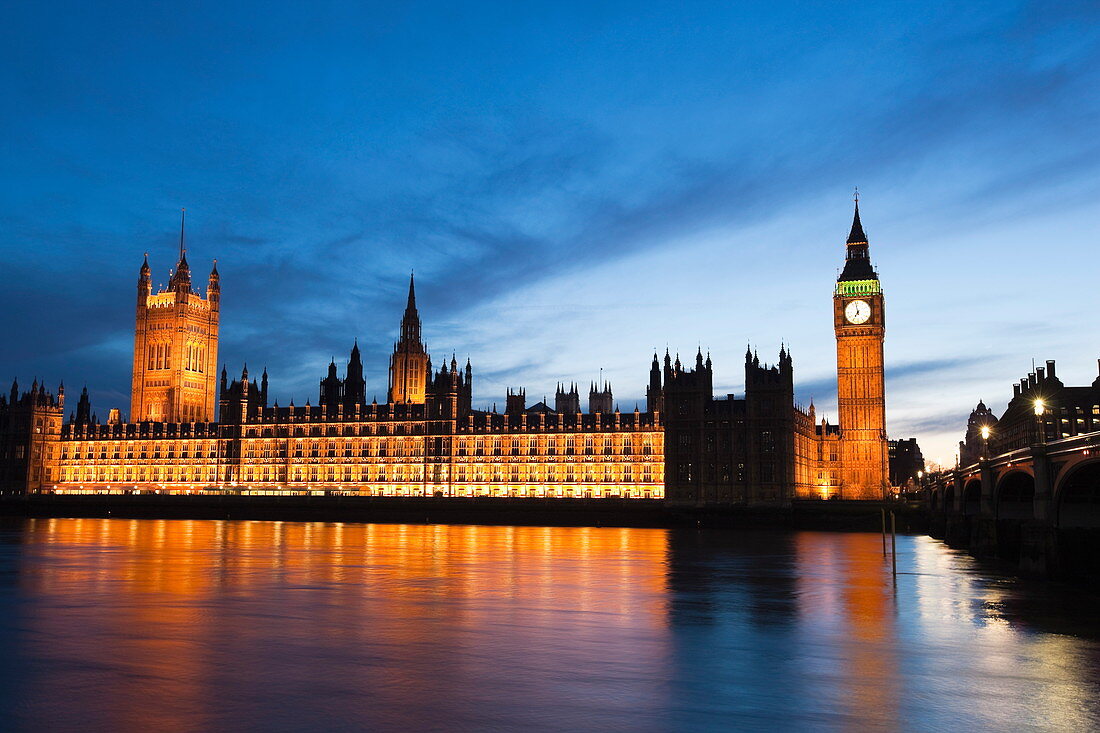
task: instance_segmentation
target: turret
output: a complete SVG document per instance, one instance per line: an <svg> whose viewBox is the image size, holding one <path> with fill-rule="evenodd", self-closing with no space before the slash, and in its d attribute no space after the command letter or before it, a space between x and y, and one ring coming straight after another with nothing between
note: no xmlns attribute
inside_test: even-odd
<svg viewBox="0 0 1100 733"><path fill-rule="evenodd" d="M526 410L526 397L525 388L514 390L508 388L506 398L506 414L513 416L519 416Z"/></svg>
<svg viewBox="0 0 1100 733"><path fill-rule="evenodd" d="M785 349L785 344L781 349L779 357L779 366L780 374L785 376L788 380L793 382L793 362L789 351Z"/></svg>
<svg viewBox="0 0 1100 733"><path fill-rule="evenodd" d="M91 412L89 396L86 385L82 391L77 404L74 422L78 425L85 425L90 423L91 419Z"/></svg>
<svg viewBox="0 0 1100 733"><path fill-rule="evenodd" d="M605 382L597 388L597 384L593 382L590 387L589 400L589 414L610 414L614 411L611 386L609 382Z"/></svg>
<svg viewBox="0 0 1100 733"><path fill-rule="evenodd" d="M562 414L575 414L580 412L580 403L579 392L575 383L571 383L568 391L559 382L555 397L555 411Z"/></svg>
<svg viewBox="0 0 1100 733"><path fill-rule="evenodd" d="M363 367L360 351L356 340L351 351L346 370L346 376L344 382L344 402L345 410L349 411L353 409L355 405L365 405L365 379L363 375Z"/></svg>
<svg viewBox="0 0 1100 733"><path fill-rule="evenodd" d="M319 382L319 405L329 407L335 409L337 405L341 404L343 389L343 384L338 375L334 357L333 357L328 367L327 376Z"/></svg>
<svg viewBox="0 0 1100 733"><path fill-rule="evenodd" d="M655 350L651 364L649 384L647 388L647 411L652 412L663 411L663 394L660 365L658 361L658 357Z"/></svg>
<svg viewBox="0 0 1100 733"><path fill-rule="evenodd" d="M215 311L220 310L220 276L217 267L217 260L215 259L208 279L207 296L211 309Z"/></svg>
<svg viewBox="0 0 1100 733"><path fill-rule="evenodd" d="M465 366L464 376L459 394L459 398L458 409L461 415L468 415L472 410L472 367L469 356Z"/></svg>
<svg viewBox="0 0 1100 733"><path fill-rule="evenodd" d="M145 253L142 265L139 270L137 301L138 309L146 307L148 297L151 293L152 288L151 275L151 269L148 262L148 253Z"/></svg>

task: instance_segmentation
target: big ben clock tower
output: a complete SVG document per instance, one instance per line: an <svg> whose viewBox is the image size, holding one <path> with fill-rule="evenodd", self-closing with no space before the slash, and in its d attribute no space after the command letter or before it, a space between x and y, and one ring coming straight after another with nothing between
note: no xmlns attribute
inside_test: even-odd
<svg viewBox="0 0 1100 733"><path fill-rule="evenodd" d="M852 499L884 499L888 479L888 454L885 419L885 399L883 346L885 331L884 295L877 274L870 261L867 240L860 221L857 195L853 224L847 241L845 266L838 279L834 295L834 327L837 345L838 407L841 436L841 497Z"/></svg>

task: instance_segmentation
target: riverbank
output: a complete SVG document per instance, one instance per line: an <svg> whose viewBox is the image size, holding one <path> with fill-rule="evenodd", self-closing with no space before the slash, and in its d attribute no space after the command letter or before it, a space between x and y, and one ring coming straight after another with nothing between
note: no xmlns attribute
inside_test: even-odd
<svg viewBox="0 0 1100 733"><path fill-rule="evenodd" d="M883 504L875 502L799 501L788 507L742 507L722 508L670 507L660 500L489 498L302 496L162 495L52 495L0 496L0 515L34 517L225 519L378 523L515 525L522 526L615 526L628 527L777 528L842 531L881 531ZM887 512L894 511L899 533L924 533L927 529L926 513L917 505L894 503L887 505Z"/></svg>

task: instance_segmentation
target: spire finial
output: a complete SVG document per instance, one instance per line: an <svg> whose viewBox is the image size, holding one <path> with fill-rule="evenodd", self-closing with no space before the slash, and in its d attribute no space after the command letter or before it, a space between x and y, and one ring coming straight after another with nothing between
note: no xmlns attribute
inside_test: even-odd
<svg viewBox="0 0 1100 733"><path fill-rule="evenodd" d="M849 237L846 244L867 244L867 238L861 223L858 204L859 200L858 188L853 197L855 202L853 222Z"/></svg>
<svg viewBox="0 0 1100 733"><path fill-rule="evenodd" d="M180 243L180 261L184 260L185 256L185 215L186 209L181 207L181 220Z"/></svg>

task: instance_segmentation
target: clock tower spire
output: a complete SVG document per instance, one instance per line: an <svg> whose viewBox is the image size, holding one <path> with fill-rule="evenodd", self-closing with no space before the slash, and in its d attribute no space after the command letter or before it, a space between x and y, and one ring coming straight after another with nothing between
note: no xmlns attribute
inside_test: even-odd
<svg viewBox="0 0 1100 733"><path fill-rule="evenodd" d="M841 433L841 497L853 499L883 499L887 488L888 460L885 413L884 355L883 348L885 325L884 296L878 276L870 260L868 243L860 218L857 190L853 222L846 246L846 260L834 292L834 328L837 344L838 408Z"/></svg>

